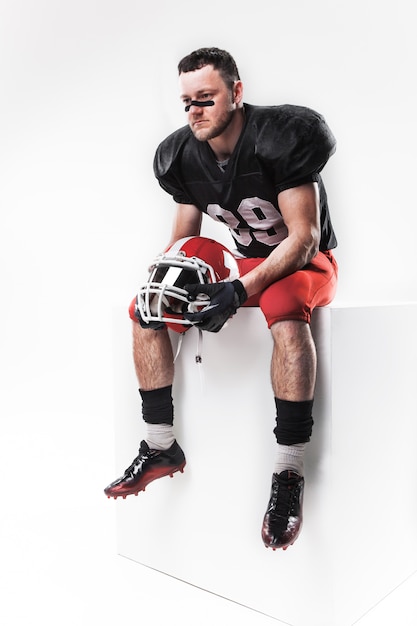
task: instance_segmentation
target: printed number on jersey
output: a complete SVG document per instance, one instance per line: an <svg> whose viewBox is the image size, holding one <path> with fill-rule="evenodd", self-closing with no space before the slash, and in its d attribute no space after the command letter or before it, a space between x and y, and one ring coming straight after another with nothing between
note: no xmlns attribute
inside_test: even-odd
<svg viewBox="0 0 417 626"><path fill-rule="evenodd" d="M272 203L257 197L243 199L237 210L240 219L233 213L217 204L209 204L207 207L207 212L213 219L223 222L231 229L233 236L240 245L245 246L249 246L254 239L259 242L272 247L277 245L287 237L288 232L282 217Z"/></svg>

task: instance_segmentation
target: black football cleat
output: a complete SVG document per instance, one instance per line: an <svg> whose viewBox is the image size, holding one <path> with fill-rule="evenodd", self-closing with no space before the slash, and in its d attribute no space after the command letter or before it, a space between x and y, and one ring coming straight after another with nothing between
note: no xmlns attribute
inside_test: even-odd
<svg viewBox="0 0 417 626"><path fill-rule="evenodd" d="M140 445L138 456L134 459L131 465L127 468L122 476L114 481L104 489L104 493L110 498L116 499L121 496L123 499L132 494L137 495L140 491L144 491L147 485L151 482L157 479L168 475L172 477L175 472L179 471L182 473L186 464L184 453L176 441L172 445L168 450L158 450L150 449L146 442L142 441Z"/></svg>
<svg viewBox="0 0 417 626"><path fill-rule="evenodd" d="M266 547L270 547L274 550L282 548L284 550L294 543L300 533L302 524L302 510L304 487L304 478L290 470L285 470L279 474L274 473L272 479L271 495L266 513L264 517L262 529L262 538Z"/></svg>

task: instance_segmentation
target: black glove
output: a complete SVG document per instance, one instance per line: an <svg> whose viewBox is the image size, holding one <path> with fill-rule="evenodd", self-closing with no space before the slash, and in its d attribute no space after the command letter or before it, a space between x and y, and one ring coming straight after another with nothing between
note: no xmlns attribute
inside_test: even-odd
<svg viewBox="0 0 417 626"><path fill-rule="evenodd" d="M200 328L212 332L218 332L226 322L247 299L247 295L243 285L238 279L231 282L224 282L204 285L198 284L185 284L184 289L188 291L188 299L193 303L203 306L202 310L195 312L184 312L184 317ZM199 293L208 296L209 302L204 306L204 299L198 300Z"/></svg>

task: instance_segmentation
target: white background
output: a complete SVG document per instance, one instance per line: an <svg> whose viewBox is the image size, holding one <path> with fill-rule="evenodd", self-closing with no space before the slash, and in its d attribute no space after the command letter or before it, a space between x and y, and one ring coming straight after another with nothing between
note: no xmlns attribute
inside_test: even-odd
<svg viewBox="0 0 417 626"><path fill-rule="evenodd" d="M287 102L309 106L324 114L338 141L338 150L323 172L339 244L337 255L341 270L339 302L409 301L417 298L414 191L417 99L414 88L416 44L412 3L402 0L390 4L374 0L338 2L327 0L288 2L259 0L253 4L213 0L209 3L94 0L0 0L0 277L0 363L1 473L8 516L3 515L3 537L12 553L19 544L20 531L56 507L66 512L76 498L78 512L86 511L113 474L112 310L129 304L145 268L169 237L173 204L152 176L153 149L167 134L185 122L177 94L177 60L197 47L214 45L228 49L236 59L245 87L245 101L255 104L277 104ZM64 513L59 521L64 538L69 536Z"/></svg>

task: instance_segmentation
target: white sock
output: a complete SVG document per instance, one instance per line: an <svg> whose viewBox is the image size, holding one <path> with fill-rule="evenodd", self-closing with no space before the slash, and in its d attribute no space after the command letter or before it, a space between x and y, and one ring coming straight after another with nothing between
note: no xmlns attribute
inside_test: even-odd
<svg viewBox="0 0 417 626"><path fill-rule="evenodd" d="M146 428L145 439L149 447L149 448L157 450L166 450L171 447L175 439L173 431L173 426L168 424L154 424L146 423Z"/></svg>
<svg viewBox="0 0 417 626"><path fill-rule="evenodd" d="M275 473L279 473L285 470L291 470L302 476L304 475L304 466L303 462L306 443L302 443L300 444L288 445L278 444L278 448L274 471Z"/></svg>

